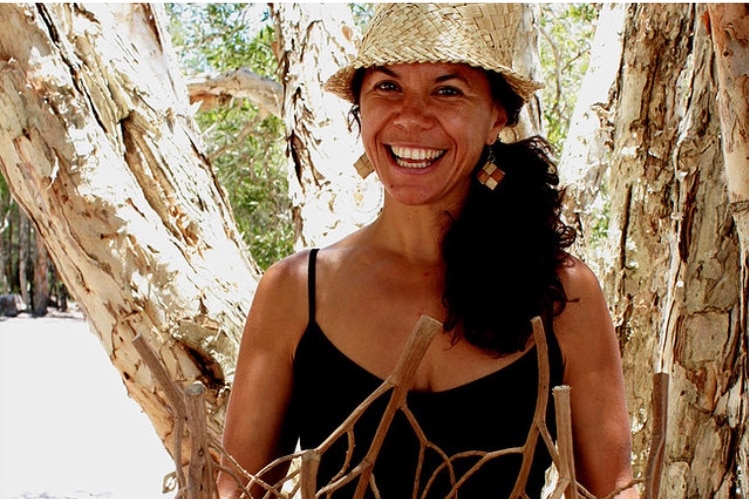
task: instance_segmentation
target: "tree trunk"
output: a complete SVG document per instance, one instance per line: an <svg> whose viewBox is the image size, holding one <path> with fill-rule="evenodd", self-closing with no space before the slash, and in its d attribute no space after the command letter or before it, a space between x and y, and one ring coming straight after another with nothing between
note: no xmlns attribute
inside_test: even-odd
<svg viewBox="0 0 749 499"><path fill-rule="evenodd" d="M169 450L175 453L175 408L133 344L135 337L143 338L175 384L201 380L208 388L208 430L216 436L222 429L227 383L231 380L243 323L258 277L237 232L224 195L204 157L180 73L170 57L171 48L161 8L140 4L46 4L28 5L0 4L0 116L0 168L15 198L30 215L66 285L79 304L133 398L140 404Z"/></svg>
<svg viewBox="0 0 749 499"><path fill-rule="evenodd" d="M8 279L8 267L10 254L9 239L7 236L9 231L10 202L6 207L4 200L0 196L0 295L5 294L10 292L10 289Z"/></svg>
<svg viewBox="0 0 749 499"><path fill-rule="evenodd" d="M18 277L21 296L26 310L30 310L32 304L29 292L30 288L27 276L27 265L29 260L30 248L30 224L27 216L19 211L19 240L18 263Z"/></svg>
<svg viewBox="0 0 749 499"><path fill-rule="evenodd" d="M41 317L46 315L50 292L49 273L49 256L41 236L37 234L34 236L35 244L33 300L33 305L32 312L35 317Z"/></svg>
<svg viewBox="0 0 749 499"><path fill-rule="evenodd" d="M354 54L355 27L347 4L294 4L278 3L271 7L279 38L277 53L284 90L283 112L286 124L287 142L287 156L289 163L289 186L292 200L296 230L295 248L324 245L337 240L374 218L379 211L381 198L381 187L373 174L365 180L358 177L353 165L363 152L355 124L353 131L347 133L347 117L351 105L323 90L322 84Z"/></svg>
<svg viewBox="0 0 749 499"><path fill-rule="evenodd" d="M538 31L539 9L538 5L523 3L518 28L515 33L515 39L513 43L513 67L521 74L528 75L536 81L543 81L538 53ZM542 121L540 103L536 94L521 111L518 124L511 128L505 128L500 133L500 141L511 143L542 133Z"/></svg>
<svg viewBox="0 0 749 499"><path fill-rule="evenodd" d="M566 221L575 227L577 234L575 252L584 258L597 274L602 275L602 268L610 264L605 243L605 234L609 207L607 186L611 156L612 115L614 102L611 93L616 87L621 67L622 39L627 10L625 4L604 4L601 9L594 38L591 44L591 52L588 69L582 80L577 102L571 118L569 130L563 147L559 171L560 181L567 189L567 196L564 208Z"/></svg>
<svg viewBox="0 0 749 499"><path fill-rule="evenodd" d="M740 239L741 255L741 308L739 322L743 330L742 361L737 367L743 372L745 381L749 374L749 274L749 41L749 4L712 4L708 7L712 37L715 47L719 85L718 96L718 108L722 132L722 142L730 204ZM749 387L742 392L741 410L738 417L743 423L738 439L738 464L743 490L749 493Z"/></svg>
<svg viewBox="0 0 749 499"><path fill-rule="evenodd" d="M667 372L671 377L665 471L661 488L661 497L733 497L735 485L742 398L747 385L740 318L740 259L736 229L731 216L723 174L723 161L717 140L719 129L714 105L713 54L710 38L700 18L707 7L682 4L641 4L627 6L627 21L622 38L622 55L609 100L597 106L602 126L592 137L594 154L590 155L592 177L609 179L605 187L609 195L608 260L604 265L604 284L622 346L629 409L633 423L636 471L642 475L650 437L650 380L653 372ZM591 219L583 207L593 193L580 193L575 212L582 220L581 227L594 227L601 219ZM602 159L608 159L609 169L601 176Z"/></svg>

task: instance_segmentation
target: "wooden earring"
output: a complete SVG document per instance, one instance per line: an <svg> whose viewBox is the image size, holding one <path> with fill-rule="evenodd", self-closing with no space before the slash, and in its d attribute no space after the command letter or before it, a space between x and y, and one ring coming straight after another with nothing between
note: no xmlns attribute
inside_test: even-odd
<svg viewBox="0 0 749 499"><path fill-rule="evenodd" d="M505 172L496 165L496 160L491 146L488 146L488 152L486 161L479 171L477 176L480 183L486 186L488 189L493 191L499 184L505 176Z"/></svg>
<svg viewBox="0 0 749 499"><path fill-rule="evenodd" d="M366 154L363 154L354 164L355 169L362 179L366 179L374 170L374 168Z"/></svg>

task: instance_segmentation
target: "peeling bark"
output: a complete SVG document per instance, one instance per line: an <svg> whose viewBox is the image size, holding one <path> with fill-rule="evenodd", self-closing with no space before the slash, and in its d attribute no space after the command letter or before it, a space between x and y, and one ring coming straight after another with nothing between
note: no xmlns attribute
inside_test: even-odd
<svg viewBox="0 0 749 499"><path fill-rule="evenodd" d="M742 371L745 384L749 374L749 141L749 5L745 3L730 4L710 4L708 8L709 16L709 26L715 48L718 80L718 108L721 124L723 153L730 204L740 240L741 254L741 308L739 320L740 327L743 331L740 362L736 367ZM749 491L749 388L745 388L741 396L739 420L744 422L736 439L738 451L738 465L744 492Z"/></svg>
<svg viewBox="0 0 749 499"><path fill-rule="evenodd" d="M132 342L136 336L144 337L177 386L200 379L208 388L208 431L216 436L222 430L226 384L231 381L242 325L259 275L238 236L229 207L204 155L189 109L186 88L172 59L161 8L140 4L43 4L33 5L0 4L0 62L0 168L18 202L30 216L70 292L80 304L91 327L121 375L131 397L144 409L167 448L173 452L174 412Z"/></svg>
<svg viewBox="0 0 749 499"><path fill-rule="evenodd" d="M542 81L541 69L538 54L538 40L539 32L538 28L539 10L538 5L522 4L522 10L519 21L520 25L515 33L514 48L512 56L513 60L513 67L520 73L528 76L537 81ZM538 95L534 95L521 111L518 124L514 127L503 129L500 133L500 140L509 143L518 141L542 133L541 103L539 101Z"/></svg>
<svg viewBox="0 0 749 499"><path fill-rule="evenodd" d="M593 139L602 152L593 156L591 173L607 180L610 216L605 254L612 256L601 264L605 289L622 346L629 411L632 418L636 472L642 475L650 441L650 380L654 372L667 372L671 379L664 477L661 486L661 497L732 497L736 486L737 438L742 422L741 398L746 391L746 371L741 369L743 326L739 323L741 286L738 239L726 190L715 101L716 84L711 70L714 59L710 38L700 18L706 7L682 4L628 4L620 67L608 99L598 108L611 110ZM597 221L587 218L581 225L590 228ZM583 209L576 212L584 220L588 215ZM610 158L600 172L601 158ZM577 206L585 207L585 194Z"/></svg>
<svg viewBox="0 0 749 499"><path fill-rule="evenodd" d="M381 188L375 174L363 180L357 175L353 165L363 152L356 125L350 131L347 123L350 104L323 90L323 83L354 54L354 24L348 7L344 4L289 4L281 3L272 5L272 15L276 24L279 38L277 53L284 90L283 106L287 137L287 155L289 166L289 184L296 228L295 243L296 249L332 243L373 219L379 211L381 199Z"/></svg>

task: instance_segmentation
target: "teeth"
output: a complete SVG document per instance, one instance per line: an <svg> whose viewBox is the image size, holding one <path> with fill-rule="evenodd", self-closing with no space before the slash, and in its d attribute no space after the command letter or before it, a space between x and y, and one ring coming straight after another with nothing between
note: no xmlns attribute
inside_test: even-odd
<svg viewBox="0 0 749 499"><path fill-rule="evenodd" d="M439 158L445 151L437 149L416 148L412 148L393 146L391 149L398 165L405 168L424 168L430 165L435 160Z"/></svg>

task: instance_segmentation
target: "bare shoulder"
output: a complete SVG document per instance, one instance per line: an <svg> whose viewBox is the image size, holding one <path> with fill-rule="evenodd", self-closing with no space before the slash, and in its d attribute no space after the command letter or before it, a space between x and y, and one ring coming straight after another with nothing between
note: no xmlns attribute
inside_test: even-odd
<svg viewBox="0 0 749 499"><path fill-rule="evenodd" d="M289 292L293 295L301 291L306 291L306 281L309 257L310 250L305 250L296 253L284 258L273 264L267 269L262 278L258 287L258 292L263 293L281 293L286 296Z"/></svg>
<svg viewBox="0 0 749 499"><path fill-rule="evenodd" d="M257 342L267 346L271 343L292 352L306 325L308 317L307 306L307 274L309 251L301 251L276 262L264 273L257 288L245 327L245 341Z"/></svg>
<svg viewBox="0 0 749 499"><path fill-rule="evenodd" d="M581 300L586 297L591 298L599 297L602 298L602 294L599 282L596 276L590 268L582 261L574 256L568 255L565 261L559 269L558 274L567 295L568 300L573 301Z"/></svg>
<svg viewBox="0 0 749 499"><path fill-rule="evenodd" d="M564 358L564 383L572 388L571 400L576 472L582 483L597 496L605 495L618 486L631 482L629 421L626 407L623 376L618 341L605 299L597 278L587 265L571 256L558 273L568 298L564 311L554 319L555 332Z"/></svg>
<svg viewBox="0 0 749 499"><path fill-rule="evenodd" d="M585 263L575 257L569 256L567 260L561 267L558 275L567 295L567 302L563 311L554 321L555 331L564 355L566 359L599 354L602 348L608 350L615 341L614 329L606 302L597 277Z"/></svg>

